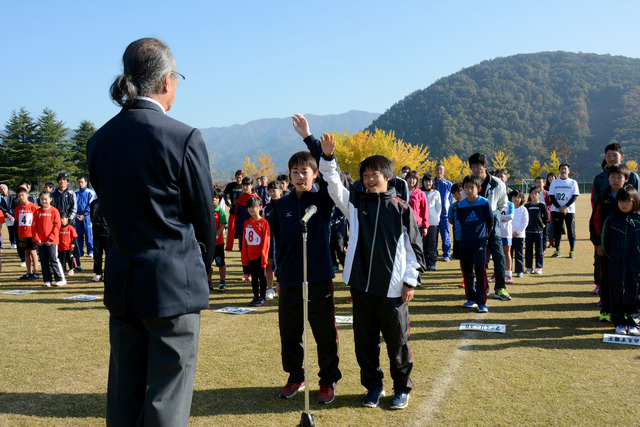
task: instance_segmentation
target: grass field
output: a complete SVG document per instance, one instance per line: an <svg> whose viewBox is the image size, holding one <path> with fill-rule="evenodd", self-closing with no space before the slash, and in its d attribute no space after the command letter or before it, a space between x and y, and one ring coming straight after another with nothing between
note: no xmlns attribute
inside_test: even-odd
<svg viewBox="0 0 640 427"><path fill-rule="evenodd" d="M465 293L457 286L461 279L457 262L438 263L439 271L423 275L424 282L410 306L414 390L407 410L389 411L390 397L383 398L380 408L370 409L360 406L363 390L354 353L351 325L338 325L343 380L339 382L336 400L328 406L317 405L317 366L314 346L310 349L311 409L317 425L625 425L639 425L640 407L637 392L640 381L640 347L602 343L604 333L613 333L613 325L597 322L597 297L590 293L593 287L593 250L587 234L588 196L581 196L577 206L577 260L546 258L543 276L526 276L508 287L513 301L489 300L490 313L482 315L462 308ZM0 294L0 426L75 425L104 425L108 360L108 313L101 302L68 302L62 298L82 294L102 296L102 285L91 283L91 258L83 258L85 272L71 276L65 288L43 288L41 281L22 282L16 279L24 273L14 249L2 251L3 270L0 274L0 292L18 289L38 291L24 296ZM289 400L277 398L277 393L288 377L281 369L276 300L250 314L241 316L217 313L212 310L228 306L245 306L251 299L250 284L240 282L238 251L229 254L228 292L211 294L211 310L203 312L191 425L268 426L296 425L305 406L302 393ZM506 324L506 334L458 331L462 321ZM335 289L336 315L351 315L347 287L337 277ZM392 394L386 351L383 345L382 358L387 394ZM568 255L568 242L563 241L563 254ZM9 242L5 227L4 242Z"/></svg>

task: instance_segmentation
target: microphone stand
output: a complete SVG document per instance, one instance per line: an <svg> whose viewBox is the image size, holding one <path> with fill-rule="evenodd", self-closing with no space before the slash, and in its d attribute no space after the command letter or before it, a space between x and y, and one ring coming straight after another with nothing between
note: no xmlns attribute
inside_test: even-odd
<svg viewBox="0 0 640 427"><path fill-rule="evenodd" d="M303 320L304 324L303 335L305 384L305 410L302 414L300 424L301 427L310 427L315 426L314 421L314 415L310 414L309 407L309 384L308 347L308 335L307 331L308 327L308 292L307 269L307 225L305 221L302 224L303 250Z"/></svg>

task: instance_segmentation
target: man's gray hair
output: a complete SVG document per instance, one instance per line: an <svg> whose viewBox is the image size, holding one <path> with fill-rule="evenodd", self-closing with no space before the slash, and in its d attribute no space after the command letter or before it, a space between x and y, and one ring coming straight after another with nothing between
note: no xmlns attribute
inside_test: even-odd
<svg viewBox="0 0 640 427"><path fill-rule="evenodd" d="M167 44L157 38L143 38L130 43L123 55L123 73L117 77L111 86L110 93L113 101L123 107L130 107L136 100L138 96L144 96L161 92L167 74L177 74L175 60Z"/></svg>

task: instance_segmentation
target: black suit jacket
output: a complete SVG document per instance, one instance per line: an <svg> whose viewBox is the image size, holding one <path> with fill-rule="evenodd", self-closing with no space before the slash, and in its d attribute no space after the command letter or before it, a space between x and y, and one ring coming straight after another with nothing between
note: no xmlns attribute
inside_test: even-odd
<svg viewBox="0 0 640 427"><path fill-rule="evenodd" d="M0 208L5 216L5 218L8 212L11 216L14 216L15 209L13 206L13 201L15 197L13 194L9 194L5 197L1 197L0 195Z"/></svg>
<svg viewBox="0 0 640 427"><path fill-rule="evenodd" d="M199 311L209 307L209 294L207 272L213 261L216 231L212 203L212 184L210 176L208 154L199 131L169 117L154 103L139 99L131 108L125 108L96 132L88 141L87 152L90 176L100 201L100 208L109 228L111 238L107 249L105 269L105 304L113 316L166 317Z"/></svg>

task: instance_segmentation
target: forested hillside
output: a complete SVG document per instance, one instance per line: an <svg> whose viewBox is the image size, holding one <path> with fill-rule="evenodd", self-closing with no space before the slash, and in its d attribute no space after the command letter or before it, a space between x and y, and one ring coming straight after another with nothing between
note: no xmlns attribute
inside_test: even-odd
<svg viewBox="0 0 640 427"><path fill-rule="evenodd" d="M476 151L490 154L500 150L506 151L516 175L525 176L534 159L546 160L551 151L556 150L561 158L566 157L581 178L588 180L599 171L605 144L616 141L622 143L628 159L640 160L640 60L617 56L561 52L544 52L518 55L486 61L439 80L425 89L416 91L394 105L370 125L369 129L395 130L397 137L411 143L429 146L432 157L441 158L454 154L464 158Z"/></svg>

